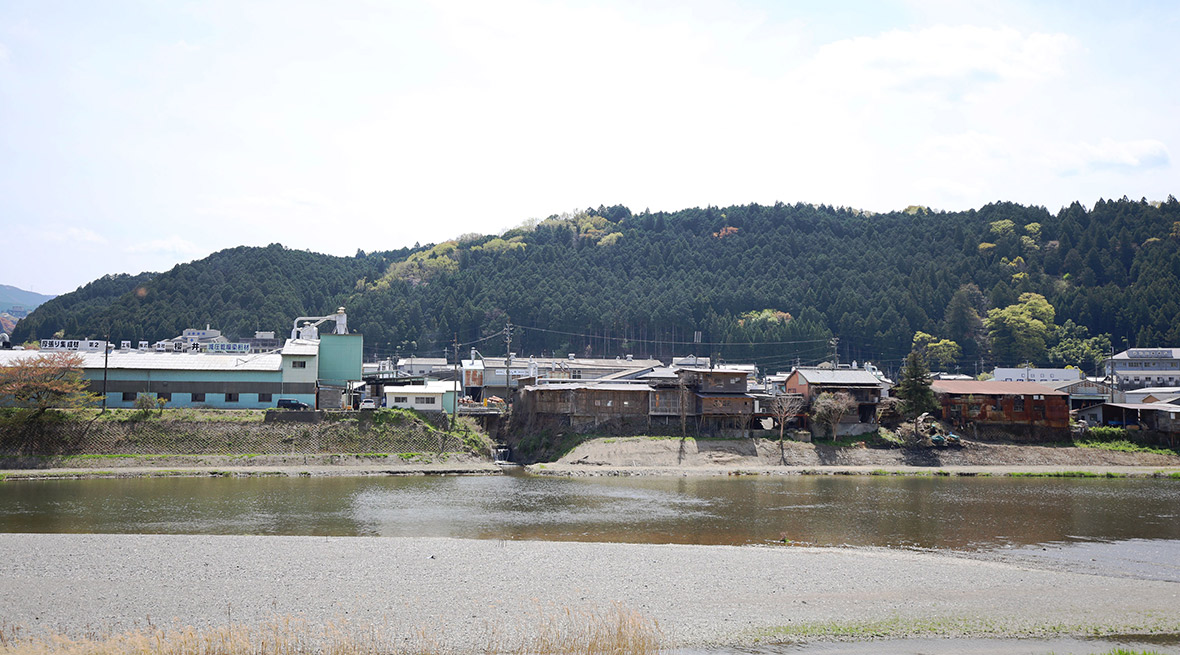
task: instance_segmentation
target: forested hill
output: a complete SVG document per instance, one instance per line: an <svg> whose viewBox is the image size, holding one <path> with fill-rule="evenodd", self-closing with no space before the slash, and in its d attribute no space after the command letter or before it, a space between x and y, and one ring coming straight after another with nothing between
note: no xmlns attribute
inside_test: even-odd
<svg viewBox="0 0 1180 655"><path fill-rule="evenodd" d="M488 354L503 354L505 324L512 323L512 351L524 354L667 356L693 352L758 363L771 370L830 356L829 338L838 337L839 357L896 366L920 331L960 346L944 364L972 373L978 365L1075 364L1091 369L1109 341L1114 347L1180 345L1180 203L1170 196L1166 202L1100 201L1090 210L1076 203L1058 212L1000 202L967 212L932 212L920 207L883 214L813 205L739 206L637 214L618 206L536 221L497 236L474 236L414 250L338 258L275 247L231 249L140 282L99 308L66 309L72 293L46 304L18 326L18 341L64 329L72 336L98 335L108 321L119 338L163 338L206 323L243 337L258 329L285 331L294 316L325 313L344 303L353 328L365 334L368 354L439 355L455 338ZM702 332L702 344L692 344L695 331Z"/></svg>
<svg viewBox="0 0 1180 655"><path fill-rule="evenodd" d="M26 309L32 309L53 298L53 296L24 290L13 286L0 284L0 312L8 310L14 306L20 306Z"/></svg>
<svg viewBox="0 0 1180 655"><path fill-rule="evenodd" d="M145 273L137 276L110 275L47 302L18 324L12 338L16 343L50 337L59 332L70 338L100 338L110 333L112 340L153 341L178 336L185 328L209 325L235 337L251 337L257 329L287 333L295 317L331 313L355 291L359 279L381 273L389 262L380 255L345 258L287 249L276 243L264 248L241 247L224 250L198 261L179 265L164 273ZM389 255L404 258L408 249Z"/></svg>

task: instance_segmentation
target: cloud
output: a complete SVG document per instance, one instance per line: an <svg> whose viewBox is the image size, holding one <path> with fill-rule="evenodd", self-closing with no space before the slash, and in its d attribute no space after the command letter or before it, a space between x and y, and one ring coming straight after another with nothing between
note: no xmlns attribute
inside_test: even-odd
<svg viewBox="0 0 1180 655"><path fill-rule="evenodd" d="M814 57L801 71L805 80L811 85L831 91L865 96L896 92L930 95L956 100L980 88L1008 81L1028 81L1058 75L1067 56L1076 46L1075 39L1064 34L1024 33L1011 28L991 28L967 25L959 26L940 25L914 30L892 30L876 36L840 40L821 46Z"/></svg>
<svg viewBox="0 0 1180 655"><path fill-rule="evenodd" d="M1096 143L1080 142L1060 145L1049 153L1050 160L1061 175L1069 176L1085 172L1113 171L1120 172L1131 172L1170 167L1170 155L1166 144L1158 140L1148 139L1117 141L1109 138L1105 138Z"/></svg>
<svg viewBox="0 0 1180 655"><path fill-rule="evenodd" d="M193 255L202 253L202 249L195 244L177 235L128 245L123 248L124 253L147 254Z"/></svg>
<svg viewBox="0 0 1180 655"><path fill-rule="evenodd" d="M74 226L65 228L58 226L47 230L37 231L36 233L41 235L43 239L53 242L77 243L105 244L109 241L107 238L87 228Z"/></svg>

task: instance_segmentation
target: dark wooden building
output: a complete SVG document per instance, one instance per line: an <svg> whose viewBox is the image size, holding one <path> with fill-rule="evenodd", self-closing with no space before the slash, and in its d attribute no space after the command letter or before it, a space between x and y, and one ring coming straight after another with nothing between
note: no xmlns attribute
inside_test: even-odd
<svg viewBox="0 0 1180 655"><path fill-rule="evenodd" d="M964 426L970 423L1068 430L1070 406L1068 394L1039 383L1018 381L990 381L934 380L931 387L942 408L942 419L958 426Z"/></svg>
<svg viewBox="0 0 1180 655"><path fill-rule="evenodd" d="M526 416L568 419L568 424L575 426L595 426L612 421L646 421L649 413L649 399L652 389L645 384L570 382L526 386L519 390L514 410Z"/></svg>

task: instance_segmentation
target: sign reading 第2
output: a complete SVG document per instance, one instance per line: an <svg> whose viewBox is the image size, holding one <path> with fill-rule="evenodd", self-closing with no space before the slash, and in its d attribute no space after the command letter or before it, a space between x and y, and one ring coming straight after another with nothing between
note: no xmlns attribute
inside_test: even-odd
<svg viewBox="0 0 1180 655"><path fill-rule="evenodd" d="M1172 358L1172 351L1169 349L1129 349L1128 354L1129 358L1146 359Z"/></svg>
<svg viewBox="0 0 1180 655"><path fill-rule="evenodd" d="M244 343L210 343L207 347L207 352L214 353L250 353L250 344Z"/></svg>
<svg viewBox="0 0 1180 655"><path fill-rule="evenodd" d="M75 351L99 351L103 349L105 345L105 341L91 340L42 339L39 346L42 350Z"/></svg>

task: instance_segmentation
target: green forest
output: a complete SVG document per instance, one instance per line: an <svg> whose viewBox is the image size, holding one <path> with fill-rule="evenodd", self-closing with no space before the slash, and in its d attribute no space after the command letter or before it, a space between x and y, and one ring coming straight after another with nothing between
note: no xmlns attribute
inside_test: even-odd
<svg viewBox="0 0 1180 655"><path fill-rule="evenodd" d="M273 246L233 248L159 274L108 276L48 302L16 326L14 342L54 336L158 340L207 323L231 336L248 337L256 330L289 331L292 319L347 308L351 328L365 335L366 356L441 356L455 342L497 356L510 349L521 355L672 357L687 354L709 355L725 361L757 363L765 372L830 359L870 361L895 372L911 350L920 349L936 368L974 374L997 365L1078 366L1090 372L1112 348L1180 345L1180 202L1170 195L1166 201L1102 200L1089 209L1077 202L1052 214L1044 208L1001 202L964 212L933 211L920 206L884 214L813 204L751 205L637 213L618 205L530 221L498 235L472 235L424 247L335 257Z"/></svg>

